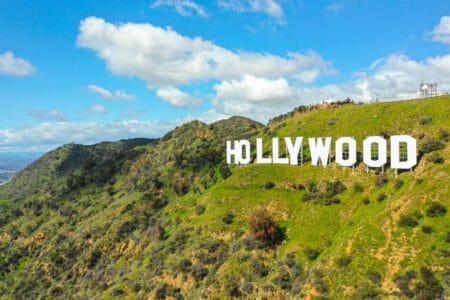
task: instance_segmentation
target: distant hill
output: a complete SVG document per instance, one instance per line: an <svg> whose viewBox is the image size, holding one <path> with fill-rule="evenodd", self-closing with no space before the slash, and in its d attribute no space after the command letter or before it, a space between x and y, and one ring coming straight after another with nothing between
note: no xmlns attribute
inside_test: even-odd
<svg viewBox="0 0 450 300"><path fill-rule="evenodd" d="M186 123L157 140L137 139L86 146L74 144L65 145L46 154L22 171L11 181L0 188L0 295L4 298L32 298L221 299L238 298L261 299L369 299L387 298L444 299L450 297L450 220L448 211L450 203L450 96L426 99L372 104L355 104L347 101L299 108L290 113L276 117L266 126L246 118L235 117L208 125L198 121ZM285 137L354 136L359 142L368 135L410 134L417 138L420 161L414 171L402 172L396 178L393 171L372 170L368 173L361 163L353 170L333 165L326 168L312 166L306 161L304 166L250 164L246 166L228 166L225 162L225 141L229 139Z"/></svg>
<svg viewBox="0 0 450 300"><path fill-rule="evenodd" d="M19 171L25 167L40 156L43 154L39 153L0 153L0 185L8 181Z"/></svg>

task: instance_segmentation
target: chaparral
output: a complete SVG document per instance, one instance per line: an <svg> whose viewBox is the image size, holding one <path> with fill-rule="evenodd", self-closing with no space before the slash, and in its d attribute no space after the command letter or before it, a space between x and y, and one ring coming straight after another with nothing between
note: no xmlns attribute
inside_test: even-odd
<svg viewBox="0 0 450 300"><path fill-rule="evenodd" d="M294 140L289 137L284 137L286 155L280 155L279 146L280 143L279 138L272 138L272 154L269 156L264 156L264 147L262 138L256 138L256 157L255 162L261 164L270 164L268 163L297 165L303 163L303 137L296 137ZM417 147L416 140L412 137L408 135L394 135L390 137L390 167L394 169L412 169L417 163ZM388 163L388 151L387 140L380 136L370 136L364 139L362 146L362 160L369 168L382 168ZM357 143L355 139L351 137L340 137L335 142L335 160L338 165L345 167L353 167L357 162ZM321 165L326 166L331 163L331 151L332 137L308 138L308 143L312 165ZM251 145L250 140L226 141L227 164L249 164L251 161Z"/></svg>

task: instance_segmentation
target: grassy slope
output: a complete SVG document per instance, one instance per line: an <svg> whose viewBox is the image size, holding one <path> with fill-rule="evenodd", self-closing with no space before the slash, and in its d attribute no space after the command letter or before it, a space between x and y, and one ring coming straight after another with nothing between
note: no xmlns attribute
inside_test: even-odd
<svg viewBox="0 0 450 300"><path fill-rule="evenodd" d="M424 217L419 223L432 226L435 232L426 235L419 228L402 228L397 225L400 215L418 210L424 212L430 201L437 200L450 207L450 146L438 151L445 159L444 165L427 162L427 154L414 171L400 174L404 184L400 189L394 189L394 174L388 170L389 181L385 186L375 187L375 173L367 174L361 165L354 171L334 166L327 168L306 166L256 165L232 168L232 177L178 198L168 187L164 187L171 200L166 208L154 213L142 196L143 192L127 188L131 177L144 182L155 169L168 181L178 173L165 173L172 165L172 152L178 149L195 152L195 145L201 145L204 138L214 135L203 124L195 124L171 133L178 138L172 142L169 134L159 145L143 147L147 153L128 163L130 174L121 173L113 186L114 194L109 196L107 190L94 186L85 187L77 194L58 200L60 207L72 207L76 211L68 215L57 210L44 209L42 214L35 216L27 214L12 222L22 232L30 232L12 240L10 231L0 231L0 246L8 251L12 245L32 254L18 259L16 268L2 279L0 290L5 297L14 298L10 291L29 291L31 296L52 295L111 298L115 295L132 299L149 295L153 298L164 283L180 288L185 298L227 298L230 278L236 279L242 288L244 281L252 281L254 288L248 297L311 297L318 295L316 270L321 270L325 274L321 280L329 289L322 294L337 298L355 297L367 290L379 290L382 297L395 290L394 277L408 270L417 270L424 265L432 268L448 292L449 286L444 283L449 261L441 252L449 247L443 238L450 229L449 214L436 218ZM440 128L450 130L450 97L442 97L428 100L346 106L334 109L316 110L295 115L285 120L272 124L258 135L267 139L272 136L331 136L352 135L358 139L384 131L434 137ZM287 239L275 250L245 250L241 241L247 236L248 216L254 208L261 205L267 206L275 215L278 222L287 229ZM341 204L326 206L300 201L304 192L292 188L293 183L304 183L310 180L340 179L349 188L340 196ZM204 280L196 282L191 276L174 271L182 258L188 258L196 265L212 242L227 250L222 262L206 266L210 273ZM294 294L271 283L283 267L287 253L294 253L297 261L303 268L300 293ZM269 268L269 275L261 278L253 273L248 256L263 260ZM152 227L140 229L153 216L164 226L166 238L159 240ZM137 229L119 239L117 233L126 221L139 223ZM366 274L369 270L379 272L383 277L379 287L369 282ZM304 248L316 248L322 251L317 260L309 261L303 252ZM352 262L345 268L336 266L336 260L343 255L351 256ZM87 266L94 250L102 252L102 256L94 267ZM222 218L229 210L237 216L229 226L223 223ZM365 191L358 193L351 188L355 181L363 185ZM421 116L432 116L432 121L425 125L419 125ZM186 242L179 244L181 232L187 232L189 237ZM220 135L232 131L218 123ZM386 200L379 202L375 199L382 192L387 194ZM40 193L34 197L35 201L45 200L48 196ZM272 189L263 188L269 180L277 185ZM362 205L362 198L370 197L370 205ZM200 204L206 208L200 216L196 212ZM0 207L11 205L6 201L0 201ZM215 250L207 255L217 257ZM60 263L58 253L65 257ZM65 258L74 254L73 260ZM65 235L61 242L58 235ZM166 163L158 167L160 161Z"/></svg>
<svg viewBox="0 0 450 300"><path fill-rule="evenodd" d="M362 167L354 171L333 166L326 169L307 165L302 167L274 165L254 165L234 168L232 177L211 189L196 202L206 207L206 213L194 220L188 219L187 224L205 224L219 236L229 236L233 230L246 229L248 213L258 205L269 206L276 214L282 225L286 226L288 238L279 249L279 256L292 251L296 252L300 261L305 264L326 269L326 279L331 288L330 294L343 297L350 295L367 282L367 272L374 269L384 275L382 290L387 293L394 288L393 277L406 270L417 269L423 265L429 265L440 271L450 260L440 252L445 248L444 235L450 228L449 216L434 218L425 217L419 223L432 226L435 231L430 236L421 232L420 227L410 228L400 228L397 224L400 215L418 210L423 212L432 199L441 201L448 207L450 203L450 148L441 151L447 162L443 165L429 164L424 158L415 171L403 173L399 176L405 183L398 191L394 187L393 171L387 171L390 182L382 187L375 187L375 173L367 174ZM320 110L295 115L290 119L270 125L269 136L299 136L310 137L329 136L336 137L344 135L353 136L360 140L369 135L377 135L384 130L394 134L405 134L434 136L440 128L450 129L450 98L444 97L438 99L350 106L329 110ZM350 188L356 181L364 186L364 192L358 193L349 188L341 197L341 205L323 206L300 201L303 192L290 188L293 182L303 183L311 179L340 179ZM319 258L311 264L301 250L309 247L323 249ZM344 254L352 256L352 262L345 270L336 266L336 259ZM220 219L228 210L236 214L236 221L232 226L224 225ZM191 198L179 203L171 203L175 212L184 211ZM421 126L418 121L421 116L432 116L432 122ZM266 181L273 181L277 186L270 190L263 188ZM375 198L382 192L387 193L387 199L379 203ZM367 195L372 203L366 206L361 201ZM312 295L317 292L306 286L304 293ZM328 125L330 119L336 120L335 125ZM183 215L192 216L192 212Z"/></svg>

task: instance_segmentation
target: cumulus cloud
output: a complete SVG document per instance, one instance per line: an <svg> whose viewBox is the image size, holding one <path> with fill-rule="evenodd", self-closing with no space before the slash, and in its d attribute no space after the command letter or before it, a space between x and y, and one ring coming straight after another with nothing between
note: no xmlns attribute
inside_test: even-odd
<svg viewBox="0 0 450 300"><path fill-rule="evenodd" d="M440 19L440 23L436 26L435 27L431 33L431 37L433 41L441 42L443 43L450 44L450 16L444 16Z"/></svg>
<svg viewBox="0 0 450 300"><path fill-rule="evenodd" d="M339 2L333 2L326 6L326 10L333 13L337 14L344 9L344 7L343 3Z"/></svg>
<svg viewBox="0 0 450 300"><path fill-rule="evenodd" d="M100 104L95 103L88 107L86 110L87 113L100 114L105 114L109 113L109 110L104 106Z"/></svg>
<svg viewBox="0 0 450 300"><path fill-rule="evenodd" d="M291 110L296 106L327 101L343 100L349 97L356 101L368 102L379 97L383 100L413 99L419 96L419 86L422 81L438 83L440 90L450 90L450 55L430 57L422 61L415 60L403 54L393 54L387 57L376 61L366 69L355 73L349 82L319 86L310 86L288 82L285 78L270 79L246 76L239 80L224 81L214 86L215 96L213 103L213 108L200 118L212 120L234 115L243 115L265 123L271 117Z"/></svg>
<svg viewBox="0 0 450 300"><path fill-rule="evenodd" d="M118 24L109 23L100 18L88 17L81 22L77 41L79 46L93 50L102 59L106 62L107 67L113 74L138 77L146 81L151 88L189 83L214 79L220 80L238 79L244 74L268 78L293 77L311 82L319 76L333 74L334 71L329 62L323 59L321 55L313 51L309 51L305 53L293 52L283 56L274 55L266 53L230 50L198 37L193 38L184 36L169 28L164 29L147 23L143 24L130 23Z"/></svg>
<svg viewBox="0 0 450 300"><path fill-rule="evenodd" d="M241 13L246 12L250 12L261 13L266 14L281 21L284 19L284 12L280 4L275 0L219 0L218 4L221 8Z"/></svg>
<svg viewBox="0 0 450 300"><path fill-rule="evenodd" d="M152 7L155 8L163 6L173 7L180 15L185 16L189 16L193 14L195 14L201 17L205 18L209 15L208 14L204 7L191 0L158 0L153 2Z"/></svg>
<svg viewBox="0 0 450 300"><path fill-rule="evenodd" d="M34 66L30 62L25 59L21 58L15 56L12 52L8 51L0 55L0 75L2 75L22 77L33 74L36 70Z"/></svg>
<svg viewBox="0 0 450 300"><path fill-rule="evenodd" d="M35 126L13 129L0 130L0 152L28 151L39 152L47 151L63 144L73 142L87 144L96 143L100 141L115 141L121 139L133 137L145 137L147 138L158 137L177 126L180 122L150 121L127 120L108 123L93 122L81 123L63 122L41 123Z"/></svg>
<svg viewBox="0 0 450 300"><path fill-rule="evenodd" d="M200 104L200 99L180 90L176 87L172 86L166 86L168 87L163 87L157 90L156 95L164 101L174 106L179 107L183 107L196 106Z"/></svg>
<svg viewBox="0 0 450 300"><path fill-rule="evenodd" d="M118 99L120 100L131 101L135 99L135 96L126 93L126 92L118 90L116 91L111 91L94 84L91 84L86 87L89 91L98 95L105 99L110 100Z"/></svg>

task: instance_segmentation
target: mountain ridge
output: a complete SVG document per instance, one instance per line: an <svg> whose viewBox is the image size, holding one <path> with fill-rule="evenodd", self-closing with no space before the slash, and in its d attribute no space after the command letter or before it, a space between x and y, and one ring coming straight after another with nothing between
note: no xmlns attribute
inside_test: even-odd
<svg viewBox="0 0 450 300"><path fill-rule="evenodd" d="M0 188L0 250L0 293L3 297L100 298L188 298L301 298L372 299L389 297L431 299L449 297L450 271L448 267L450 225L448 221L450 161L450 96L429 99L359 105L346 101L317 108L298 108L292 112L275 118L266 126L246 118L235 117L210 124L194 121L178 127L157 140L137 140L135 144L102 143L90 146L65 145L43 156L42 161L24 170L11 182ZM360 164L354 171L333 164L328 167L273 165L228 166L225 162L225 140L230 139L254 139L261 136L265 142L276 136L353 136L359 141L368 135L382 135L388 137L393 134L412 134L417 140L421 158L414 171L401 173L396 177L392 170L367 170ZM278 232L269 245L252 227L262 220ZM86 149L96 149L94 155ZM309 155L306 147L305 161Z"/></svg>

